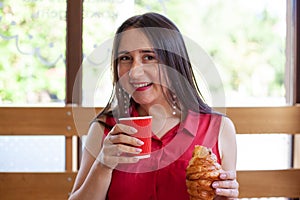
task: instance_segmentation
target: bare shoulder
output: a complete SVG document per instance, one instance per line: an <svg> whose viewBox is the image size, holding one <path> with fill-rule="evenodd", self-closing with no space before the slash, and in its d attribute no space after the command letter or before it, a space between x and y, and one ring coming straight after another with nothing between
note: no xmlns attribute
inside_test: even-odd
<svg viewBox="0 0 300 200"><path fill-rule="evenodd" d="M102 143L104 135L104 131L105 129L103 125L97 121L95 121L91 123L89 130L87 134L85 142L83 143L84 145L85 150L87 150L92 156L96 157L99 153L102 146ZM104 117L97 119L100 120L102 121L100 122L105 122L105 115Z"/></svg>
<svg viewBox="0 0 300 200"><path fill-rule="evenodd" d="M222 125L220 135L220 143L222 154L222 165L223 169L230 170L235 170L236 166L237 147L236 142L236 130L233 122L230 118L226 117L223 117L222 121Z"/></svg>
<svg viewBox="0 0 300 200"><path fill-rule="evenodd" d="M223 134L230 135L234 135L235 137L236 131L235 126L232 120L228 117L224 116L223 118L222 116L222 124Z"/></svg>
<svg viewBox="0 0 300 200"><path fill-rule="evenodd" d="M93 121L90 125L89 130L87 135L89 136L90 135L99 134L104 133L104 127L105 129L104 125L106 121L106 116L102 116L100 117L99 117Z"/></svg>

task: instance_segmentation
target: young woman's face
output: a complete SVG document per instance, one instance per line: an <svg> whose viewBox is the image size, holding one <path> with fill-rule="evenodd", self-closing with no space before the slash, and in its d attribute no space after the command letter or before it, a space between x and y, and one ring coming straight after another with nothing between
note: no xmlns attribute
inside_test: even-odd
<svg viewBox="0 0 300 200"><path fill-rule="evenodd" d="M131 29L128 31L123 32L121 38L117 56L118 62L118 77L122 87L129 93L136 102L142 105L146 105L150 106L156 104L166 105L166 101L163 93L159 77L159 71L158 67L159 63L158 59L153 49L153 46L143 32L137 29Z"/></svg>

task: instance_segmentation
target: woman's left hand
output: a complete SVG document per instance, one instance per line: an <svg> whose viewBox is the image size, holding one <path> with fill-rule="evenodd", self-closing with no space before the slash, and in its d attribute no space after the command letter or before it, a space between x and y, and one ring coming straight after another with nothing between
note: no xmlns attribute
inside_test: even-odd
<svg viewBox="0 0 300 200"><path fill-rule="evenodd" d="M227 199L229 200L237 199L239 195L239 189L238 191L239 185L236 179L236 172L234 171L222 171L220 174L220 178L221 180L213 182L212 187L215 189L217 197L216 196L215 200Z"/></svg>

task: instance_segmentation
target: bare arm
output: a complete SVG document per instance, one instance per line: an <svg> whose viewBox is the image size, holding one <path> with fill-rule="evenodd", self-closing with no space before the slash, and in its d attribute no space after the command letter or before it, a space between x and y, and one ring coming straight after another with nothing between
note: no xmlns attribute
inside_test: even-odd
<svg viewBox="0 0 300 200"><path fill-rule="evenodd" d="M138 159L134 157L122 156L122 152L126 153L137 154L142 150L138 147L142 145L142 141L129 135L136 132L136 130L128 126L120 124L115 125L102 142L104 132L104 128L97 123L93 123L89 131L86 144L83 153L80 169L76 178L72 192L70 196L69 200L95 200L93 199L102 200L106 199L108 189L111 181L113 169L120 163L134 163L138 162Z"/></svg>
<svg viewBox="0 0 300 200"><path fill-rule="evenodd" d="M93 123L89 131L87 141L87 145L84 147L83 154L79 171L75 181L71 195L69 199L72 200L79 199L84 200L86 199L91 200L96 199L98 200L105 199L111 179L112 169L105 166L96 159L102 147L101 144L104 131L103 127L96 123Z"/></svg>
<svg viewBox="0 0 300 200"><path fill-rule="evenodd" d="M223 129L220 136L221 149L220 149L222 153L222 163L221 163L223 171L225 172L221 173L220 177L223 181L216 181L213 183L213 187L216 188L216 194L219 195L216 199L235 199L238 197L239 193L238 189L239 185L236 179L236 162L237 156L236 137L236 133L234 125L230 119L226 117L224 117Z"/></svg>
<svg viewBox="0 0 300 200"><path fill-rule="evenodd" d="M223 130L221 133L220 138L222 155L222 168L227 171L236 171L236 161L237 157L236 140L236 133L235 128L233 123L229 118L225 117L224 118L224 123Z"/></svg>

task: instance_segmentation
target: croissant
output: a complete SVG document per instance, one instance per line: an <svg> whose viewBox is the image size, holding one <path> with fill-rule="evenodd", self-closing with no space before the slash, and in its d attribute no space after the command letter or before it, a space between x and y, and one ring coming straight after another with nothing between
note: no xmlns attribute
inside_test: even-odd
<svg viewBox="0 0 300 200"><path fill-rule="evenodd" d="M190 200L211 200L215 197L215 193L212 187L212 182L219 179L220 172L221 168L220 164L217 162L217 158L210 148L204 147L205 146L196 145L194 149L192 157L186 169L186 181L187 191L190 196Z"/></svg>

